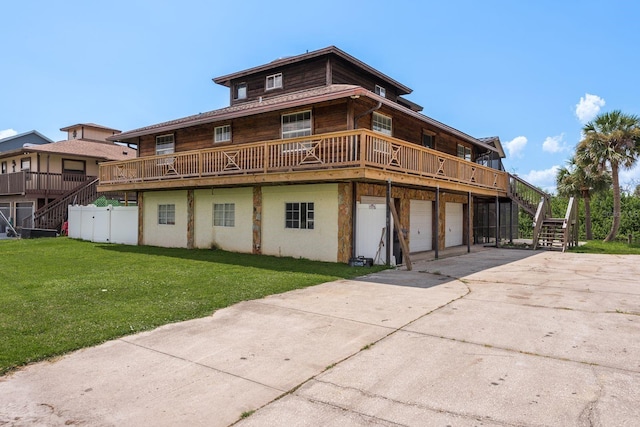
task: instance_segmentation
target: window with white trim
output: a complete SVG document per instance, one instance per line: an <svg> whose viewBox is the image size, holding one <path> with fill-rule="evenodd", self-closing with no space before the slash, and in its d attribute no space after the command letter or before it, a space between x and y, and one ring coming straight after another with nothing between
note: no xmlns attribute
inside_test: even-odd
<svg viewBox="0 0 640 427"><path fill-rule="evenodd" d="M175 225L175 204L158 204L158 224L165 225Z"/></svg>
<svg viewBox="0 0 640 427"><path fill-rule="evenodd" d="M293 138L312 135L311 111L304 111L295 113L287 114L282 114L282 139Z"/></svg>
<svg viewBox="0 0 640 427"><path fill-rule="evenodd" d="M270 75L266 77L265 91L266 90L271 90L279 88L282 88L282 73L278 73L276 74Z"/></svg>
<svg viewBox="0 0 640 427"><path fill-rule="evenodd" d="M235 203L214 203L213 208L213 226L230 227L235 227Z"/></svg>
<svg viewBox="0 0 640 427"><path fill-rule="evenodd" d="M314 202L287 202L285 205L285 228L290 229L314 229Z"/></svg>
<svg viewBox="0 0 640 427"><path fill-rule="evenodd" d="M166 135L156 136L156 155L169 154L174 153L175 149L174 134L168 134Z"/></svg>
<svg viewBox="0 0 640 427"><path fill-rule="evenodd" d="M214 142L216 143L220 142L231 141L231 126L229 125L225 125L223 126L219 126L214 128Z"/></svg>
<svg viewBox="0 0 640 427"><path fill-rule="evenodd" d="M383 97L386 97L386 90L384 87L377 85L375 85L375 89L374 92L379 95Z"/></svg>
<svg viewBox="0 0 640 427"><path fill-rule="evenodd" d="M237 83L235 86L234 97L234 99L238 100L247 98L247 85L246 81L241 83Z"/></svg>
<svg viewBox="0 0 640 427"><path fill-rule="evenodd" d="M458 144L457 147L457 157L461 158L468 161L471 161L471 148L468 147L460 144Z"/></svg>
<svg viewBox="0 0 640 427"><path fill-rule="evenodd" d="M374 111L372 122L372 130L378 132L391 136L392 134L392 118L381 114Z"/></svg>

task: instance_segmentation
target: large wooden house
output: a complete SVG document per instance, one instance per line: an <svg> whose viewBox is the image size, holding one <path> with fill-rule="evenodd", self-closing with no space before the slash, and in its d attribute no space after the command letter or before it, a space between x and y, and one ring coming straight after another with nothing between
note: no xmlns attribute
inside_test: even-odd
<svg viewBox="0 0 640 427"><path fill-rule="evenodd" d="M101 164L99 191L136 191L139 208L138 239L140 244L174 247L201 248L217 247L228 250L341 262L360 255L384 262L396 252L401 238L393 239L393 230L401 227L410 252L419 252L474 243L488 237L473 234L474 214L482 206L493 206L494 217L488 218L495 237L497 207L503 202L510 206L510 178L500 165L504 154L497 138L478 139L420 113L423 108L405 98L412 89L333 46L212 79L229 88L229 107L124 132L108 139L138 145L138 158ZM478 219L476 230L484 230L484 214Z"/></svg>

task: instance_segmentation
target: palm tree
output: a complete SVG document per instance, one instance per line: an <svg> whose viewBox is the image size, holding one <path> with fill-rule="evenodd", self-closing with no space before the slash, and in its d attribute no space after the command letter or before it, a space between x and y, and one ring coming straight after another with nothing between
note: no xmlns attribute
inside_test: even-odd
<svg viewBox="0 0 640 427"><path fill-rule="evenodd" d="M580 197L584 200L585 212L585 231L587 240L592 240L591 217L590 198L593 193L603 191L611 187L611 177L608 172L601 172L592 166L586 163L587 159L584 159L581 152L577 152L568 162L567 167L559 168L556 179L558 194L564 197Z"/></svg>
<svg viewBox="0 0 640 427"><path fill-rule="evenodd" d="M619 109L611 112L598 115L594 120L586 124L583 128L583 139L578 145L578 149L587 164L592 164L601 171L610 171L613 185L613 218L611 230L604 240L605 242L612 241L616 237L620 224L621 200L619 178L619 168L630 168L636 162L640 149L640 120L639 116L623 114Z"/></svg>

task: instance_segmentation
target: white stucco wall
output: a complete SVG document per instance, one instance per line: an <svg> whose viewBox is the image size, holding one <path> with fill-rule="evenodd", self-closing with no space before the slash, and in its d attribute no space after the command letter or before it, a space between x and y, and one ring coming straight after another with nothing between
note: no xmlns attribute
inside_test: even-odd
<svg viewBox="0 0 640 427"><path fill-rule="evenodd" d="M243 252L248 253L252 252L253 238L252 228L253 224L253 189L250 187L240 188L196 190L194 194L194 206L195 246L199 248L210 248L213 244L222 249L235 252ZM234 227L213 226L213 203L235 203L235 223Z"/></svg>
<svg viewBox="0 0 640 427"><path fill-rule="evenodd" d="M267 255L286 256L333 262L337 262L338 244L338 184L318 184L316 185L301 185L266 187L262 187L262 253ZM286 202L313 202L315 214L314 229L285 229L285 206Z"/></svg>
<svg viewBox="0 0 640 427"><path fill-rule="evenodd" d="M182 191L167 191L145 192L143 196L143 244L147 245L167 247L187 247L187 190ZM158 224L158 204L175 204L175 224L171 225L165 224Z"/></svg>

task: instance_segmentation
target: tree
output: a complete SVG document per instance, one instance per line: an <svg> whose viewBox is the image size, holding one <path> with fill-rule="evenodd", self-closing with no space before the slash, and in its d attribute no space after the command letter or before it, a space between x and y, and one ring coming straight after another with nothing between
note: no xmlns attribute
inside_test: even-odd
<svg viewBox="0 0 640 427"><path fill-rule="evenodd" d="M563 197L581 197L584 201L585 211L584 215L586 240L592 240L593 238L591 227L591 213L590 200L593 193L602 191L611 187L611 176L606 172L600 171L592 164L588 164L588 159L583 158L583 153L579 151L568 162L567 167L559 168L556 179L558 194Z"/></svg>
<svg viewBox="0 0 640 427"><path fill-rule="evenodd" d="M619 168L630 168L636 162L640 149L640 120L639 116L625 114L618 110L598 115L594 120L586 124L583 128L583 139L578 145L578 151L587 164L592 164L601 171L610 171L613 185L613 218L611 230L604 240L606 242L614 240L617 234L620 224L621 201L619 177Z"/></svg>

